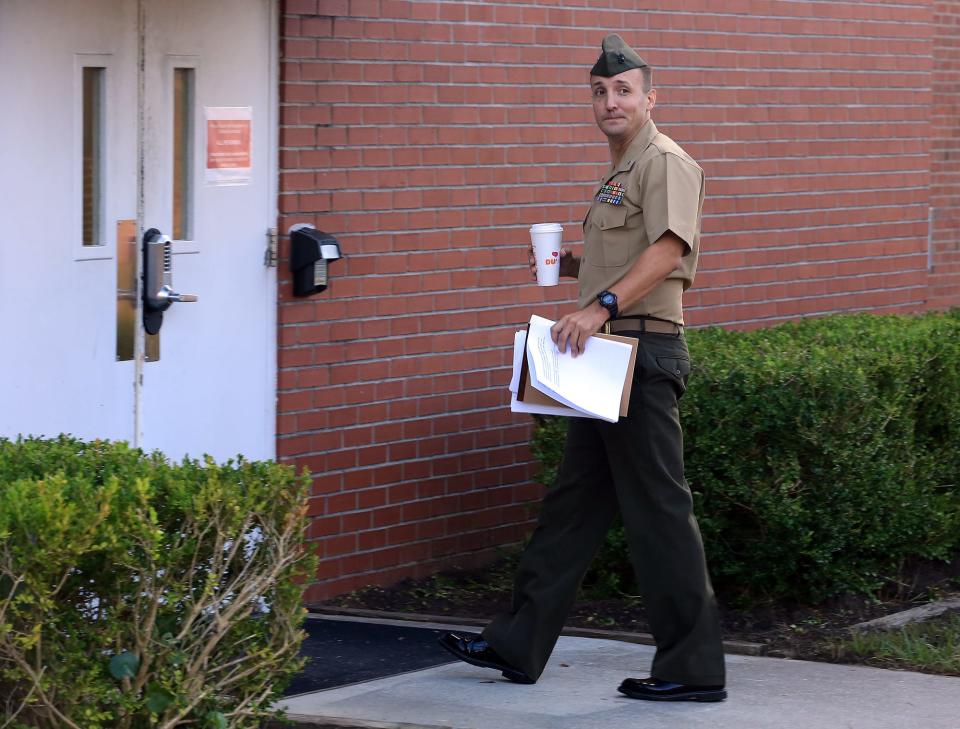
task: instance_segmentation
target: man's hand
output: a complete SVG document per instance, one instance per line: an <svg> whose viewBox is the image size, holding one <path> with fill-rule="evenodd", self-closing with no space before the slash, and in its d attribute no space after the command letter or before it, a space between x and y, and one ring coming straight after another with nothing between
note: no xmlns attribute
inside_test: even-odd
<svg viewBox="0 0 960 729"><path fill-rule="evenodd" d="M561 248L560 253L560 276L563 277L577 278L579 274L579 259L573 256L569 250ZM529 266L532 280L536 282L536 276L537 270L535 254L532 245L528 249Z"/></svg>
<svg viewBox="0 0 960 729"><path fill-rule="evenodd" d="M553 340L560 352L564 354L569 344L571 356L576 357L584 351L587 339L600 330L609 317L609 312L597 302L593 302L585 308L564 316L551 327L551 335Z"/></svg>

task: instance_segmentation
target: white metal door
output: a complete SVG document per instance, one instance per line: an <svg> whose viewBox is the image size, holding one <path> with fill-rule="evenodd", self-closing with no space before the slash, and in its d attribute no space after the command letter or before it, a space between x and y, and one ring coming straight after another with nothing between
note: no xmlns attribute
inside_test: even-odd
<svg viewBox="0 0 960 729"><path fill-rule="evenodd" d="M72 433L85 438L125 439L170 455L272 457L274 453L275 383L275 272L262 264L267 230L275 223L275 70L276 9L271 0L0 0L0 96L8 112L0 116L0 329L0 435ZM135 295L122 290L124 255L135 255L143 232L152 227L174 237L172 264L173 288L199 296L198 303L177 303L165 312L157 351L134 319ZM214 143L233 143L222 124L237 116L250 119L247 170L213 165L217 147L208 154L208 117L212 118ZM120 342L129 323L130 342Z"/></svg>
<svg viewBox="0 0 960 729"><path fill-rule="evenodd" d="M83 438L134 439L134 362L116 360L118 220L135 229L137 184L137 132L136 3L129 0L0 0L0 229L0 436L73 434Z"/></svg>
<svg viewBox="0 0 960 729"><path fill-rule="evenodd" d="M172 277L174 291L198 295L197 303L175 303L164 313L159 360L143 362L139 396L142 445L173 455L208 453L221 460L239 454L252 458L273 457L275 425L275 270L264 265L268 229L275 224L274 153L274 64L271 50L276 43L272 4L266 0L152 0L145 4L144 41L143 229L156 228L173 238ZM207 148L218 141L240 141L240 156L249 155L249 167L235 160L222 169L216 151ZM218 136L231 119L248 122L249 139ZM178 169L173 160L185 158L174 146L187 140L189 162Z"/></svg>

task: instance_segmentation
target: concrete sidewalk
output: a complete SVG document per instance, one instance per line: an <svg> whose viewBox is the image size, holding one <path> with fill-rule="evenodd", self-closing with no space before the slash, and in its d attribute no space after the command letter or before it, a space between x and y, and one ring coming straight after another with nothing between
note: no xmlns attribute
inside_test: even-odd
<svg viewBox="0 0 960 729"><path fill-rule="evenodd" d="M562 636L544 674L535 686L516 685L500 678L498 673L458 662L379 680L289 698L282 703L292 720L319 727L362 727L422 729L726 729L960 729L960 678L841 665L737 655L727 656L729 699L715 704L646 702L625 698L615 690L624 676L646 676L654 653L652 647L616 641Z"/></svg>

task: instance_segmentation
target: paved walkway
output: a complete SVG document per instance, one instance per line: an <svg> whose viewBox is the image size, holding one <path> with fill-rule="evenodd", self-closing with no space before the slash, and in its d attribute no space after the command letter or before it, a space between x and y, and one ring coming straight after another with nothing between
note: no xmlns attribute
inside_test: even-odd
<svg viewBox="0 0 960 729"><path fill-rule="evenodd" d="M646 675L654 651L651 647L616 641L562 636L543 675L535 686L521 686L502 680L498 673L458 662L379 680L288 698L283 704L291 719L310 725L328 727L374 727L386 729L826 729L960 729L960 678L813 662L734 655L727 656L729 699L721 704L661 703L632 700L615 691L623 677Z"/></svg>

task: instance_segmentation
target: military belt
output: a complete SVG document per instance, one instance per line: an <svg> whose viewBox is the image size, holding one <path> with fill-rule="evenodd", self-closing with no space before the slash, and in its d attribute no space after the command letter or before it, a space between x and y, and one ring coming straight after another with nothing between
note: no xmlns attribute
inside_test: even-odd
<svg viewBox="0 0 960 729"><path fill-rule="evenodd" d="M668 321L651 317L639 316L626 316L605 323L602 332L607 333L613 333L629 331L633 332L667 334L678 336L683 332L683 325Z"/></svg>

